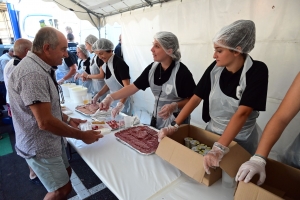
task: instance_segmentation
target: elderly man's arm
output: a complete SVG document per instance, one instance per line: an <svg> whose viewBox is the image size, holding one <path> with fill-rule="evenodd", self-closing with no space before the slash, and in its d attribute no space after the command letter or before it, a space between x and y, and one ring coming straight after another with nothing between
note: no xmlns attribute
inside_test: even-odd
<svg viewBox="0 0 300 200"><path fill-rule="evenodd" d="M69 137L78 139L82 140L86 143L91 143L96 141L100 138L103 137L99 132L91 131L93 130L87 131L82 131L78 129L69 126L65 123L58 119L53 116L51 112L51 103L45 102L43 103L39 103L33 104L29 106L31 110L35 117L39 127L41 130L45 130L57 135L65 137ZM66 116L63 116L64 120L66 120Z"/></svg>

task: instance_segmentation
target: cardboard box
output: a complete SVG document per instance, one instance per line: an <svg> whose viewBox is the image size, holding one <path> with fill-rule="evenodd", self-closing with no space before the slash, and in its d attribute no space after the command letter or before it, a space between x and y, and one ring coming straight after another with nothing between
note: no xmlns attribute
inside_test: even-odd
<svg viewBox="0 0 300 200"><path fill-rule="evenodd" d="M249 183L239 182L235 195L234 199L239 200L280 200L285 199L289 200L291 199L300 200L300 170L289 166L271 159L267 159L266 170L266 179L263 185L260 186L256 185L258 179L258 175Z"/></svg>
<svg viewBox="0 0 300 200"><path fill-rule="evenodd" d="M230 143L229 147L230 149L229 153L225 155L220 163L220 168L212 169L210 175L206 174L203 165L203 156L193 151L184 145L184 137L191 137L194 139L211 147L221 137L218 135L192 125L182 125L174 134L169 137L165 137L160 143L157 150L156 149L156 154L173 165L192 178L199 182L209 186L221 178L222 174L222 169L233 178L234 178L241 164L249 160L251 155L234 141Z"/></svg>

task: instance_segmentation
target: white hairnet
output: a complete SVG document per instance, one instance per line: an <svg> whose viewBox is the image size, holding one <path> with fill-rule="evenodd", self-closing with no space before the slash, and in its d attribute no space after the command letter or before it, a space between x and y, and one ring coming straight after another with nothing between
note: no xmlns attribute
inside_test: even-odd
<svg viewBox="0 0 300 200"><path fill-rule="evenodd" d="M215 36L213 40L214 43L216 44L232 50L237 51L241 53L248 53L254 48L255 40L255 25L253 21L249 20L238 20L229 25L222 28ZM237 49L237 47L239 47L242 49Z"/></svg>
<svg viewBox="0 0 300 200"><path fill-rule="evenodd" d="M81 45L77 45L77 49L78 47L86 57L89 57L89 55L88 51L85 46L84 44L79 44Z"/></svg>
<svg viewBox="0 0 300 200"><path fill-rule="evenodd" d="M179 61L181 57L181 53L179 47L179 43L177 38L174 34L170 32L163 31L155 34L154 39L158 41L163 48L166 53L174 59L172 60ZM171 52L167 51L171 49L172 50Z"/></svg>
<svg viewBox="0 0 300 200"><path fill-rule="evenodd" d="M90 34L90 35L87 36L85 40L85 42L91 45L92 45L99 39L95 36Z"/></svg>
<svg viewBox="0 0 300 200"><path fill-rule="evenodd" d="M102 51L114 50L114 46L112 42L110 40L103 38L101 38L95 42L92 47L92 50L95 51L104 50Z"/></svg>

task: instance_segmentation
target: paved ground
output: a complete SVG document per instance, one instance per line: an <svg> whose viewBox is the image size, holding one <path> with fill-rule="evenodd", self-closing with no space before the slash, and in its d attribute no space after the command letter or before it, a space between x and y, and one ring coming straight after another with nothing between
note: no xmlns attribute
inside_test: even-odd
<svg viewBox="0 0 300 200"><path fill-rule="evenodd" d="M43 186L37 185L32 184L29 180L29 170L26 162L24 159L17 155L15 151L14 152L0 157L0 200L16 200L20 199L25 200L30 200L43 199L43 198L47 192ZM77 200L81 199L94 200L104 199L107 200L113 200L117 199L114 195L101 181L92 171L81 158L76 152L72 157L70 164L74 172L71 178L73 189L68 198L72 200ZM0 134L9 133L10 139L14 151L15 135L11 125L7 125L2 123L2 118L7 116L5 112L3 117L1 117L0 124Z"/></svg>

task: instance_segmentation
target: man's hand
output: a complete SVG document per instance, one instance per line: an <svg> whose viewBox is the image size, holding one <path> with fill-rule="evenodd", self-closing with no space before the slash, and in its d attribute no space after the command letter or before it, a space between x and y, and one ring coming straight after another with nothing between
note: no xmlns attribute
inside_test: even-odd
<svg viewBox="0 0 300 200"><path fill-rule="evenodd" d="M98 141L98 139L103 137L103 136L100 131L87 130L86 132L85 130L81 136L81 139L84 143L89 144L93 143L97 141Z"/></svg>
<svg viewBox="0 0 300 200"><path fill-rule="evenodd" d="M80 123L84 123L88 120L83 120L76 118L71 118L69 124L71 126L75 128L80 129L78 127Z"/></svg>

